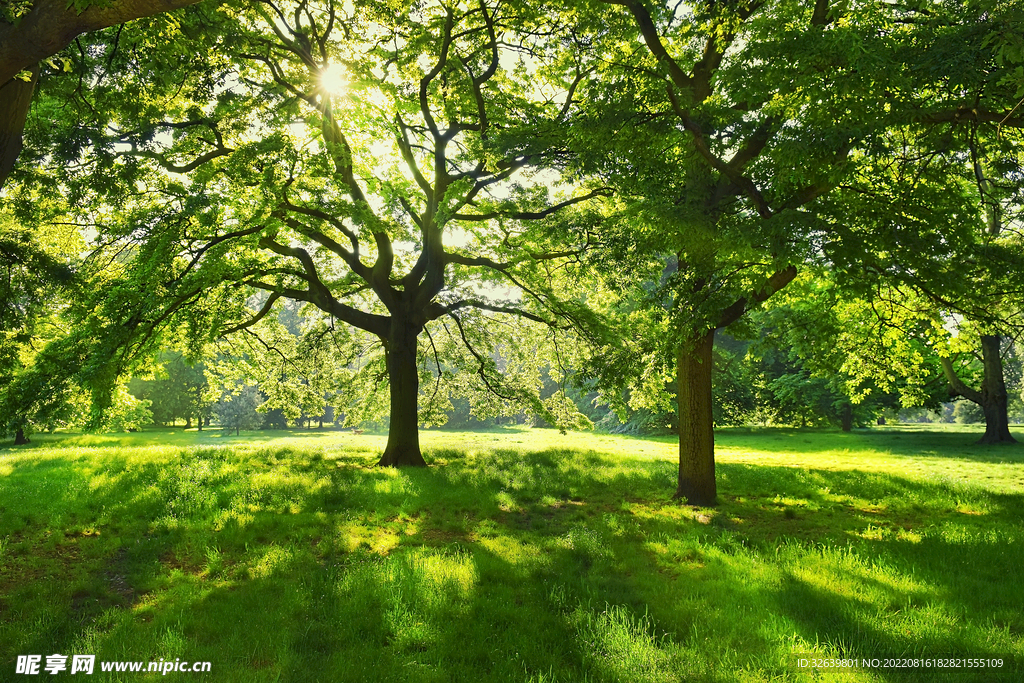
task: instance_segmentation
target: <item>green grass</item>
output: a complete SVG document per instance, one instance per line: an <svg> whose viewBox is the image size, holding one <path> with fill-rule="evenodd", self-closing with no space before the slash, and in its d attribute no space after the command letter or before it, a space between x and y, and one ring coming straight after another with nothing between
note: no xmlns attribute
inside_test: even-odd
<svg viewBox="0 0 1024 683"><path fill-rule="evenodd" d="M670 441L535 430L422 434L430 469L399 472L374 468L384 437L312 430L227 436L219 432L148 432L126 436L38 436L30 447L0 447L0 680L29 680L14 674L17 654L96 654L97 661L181 659L212 662L211 674L168 674L163 681L317 681L1008 681L1024 679L1024 466L1024 447L974 447L975 432L898 429L846 433L800 430L722 430L718 435L720 507L692 508L673 502L676 445ZM1005 659L1002 671L867 670L826 675L794 667L798 652L823 657L963 656ZM146 681L144 673L102 674L93 680Z"/></svg>

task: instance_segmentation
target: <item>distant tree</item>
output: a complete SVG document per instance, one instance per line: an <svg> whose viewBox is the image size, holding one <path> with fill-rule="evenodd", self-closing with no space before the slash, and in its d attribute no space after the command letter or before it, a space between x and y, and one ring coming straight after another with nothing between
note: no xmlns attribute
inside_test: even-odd
<svg viewBox="0 0 1024 683"><path fill-rule="evenodd" d="M980 354L974 349L970 349L970 354L981 365L980 380L975 388L962 378L964 373L955 368L953 355L943 355L941 360L944 373L949 385L949 393L951 397L961 397L976 405L984 419L986 430L977 443L1016 443L1009 431L1009 394L1004 377L1002 340L999 335L983 334L977 336L980 348ZM957 421L966 420L968 415L973 415L977 412L961 408ZM971 342L962 340L959 346L962 350L965 344Z"/></svg>
<svg viewBox="0 0 1024 683"><path fill-rule="evenodd" d="M215 372L227 380L248 381L258 386L264 400L262 411L268 415L268 424L291 420L298 426L316 418L322 418L333 405L357 402L344 391L345 380L359 368L361 352L366 348L356 340L347 326L334 327L313 311L307 320L296 312L297 306L285 306L279 315L239 331L216 345L219 355ZM360 339L365 344L370 340Z"/></svg>
<svg viewBox="0 0 1024 683"><path fill-rule="evenodd" d="M258 410L263 401L257 388L251 385L238 385L223 394L214 409L220 424L226 430L235 430L236 436L240 434L240 430L256 430L263 424L264 416Z"/></svg>
<svg viewBox="0 0 1024 683"><path fill-rule="evenodd" d="M953 413L954 421L959 424L968 424L985 423L985 418L984 412L980 405L970 401L964 400L959 400L954 403L954 409Z"/></svg>
<svg viewBox="0 0 1024 683"><path fill-rule="evenodd" d="M133 378L129 384L132 393L138 398L152 402L153 420L160 424L169 424L180 418L186 421L185 427L190 429L194 418L200 431L211 415L213 406L216 402L216 393L211 389L205 374L205 365L201 362L190 362L180 351L168 350L159 353L153 379Z"/></svg>
<svg viewBox="0 0 1024 683"><path fill-rule="evenodd" d="M107 413L106 427L107 431L122 432L133 432L153 422L153 416L150 408L151 402L147 400L141 400L132 395L124 384L119 384Z"/></svg>
<svg viewBox="0 0 1024 683"><path fill-rule="evenodd" d="M757 336L751 344L751 354L760 382L759 404L774 406L776 418L788 424L834 424L846 431L874 420L884 411L912 405L934 406L945 397L939 378L940 370L926 343L895 326L904 323L909 331L923 327L920 319L896 316L899 311L880 319L883 303L868 301L838 286L833 273L827 268L809 268L784 292L775 297L768 307L750 317Z"/></svg>

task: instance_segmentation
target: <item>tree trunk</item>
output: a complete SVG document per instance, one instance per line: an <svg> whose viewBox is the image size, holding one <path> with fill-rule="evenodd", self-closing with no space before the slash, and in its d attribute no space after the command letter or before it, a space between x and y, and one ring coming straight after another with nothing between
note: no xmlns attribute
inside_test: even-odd
<svg viewBox="0 0 1024 683"><path fill-rule="evenodd" d="M14 166L23 144L22 137L25 123L31 104L35 86L39 75L39 68L37 64L31 68L31 78L28 82L13 78L0 85L0 124L0 188L4 183Z"/></svg>
<svg viewBox="0 0 1024 683"><path fill-rule="evenodd" d="M841 419L841 428L843 432L851 432L853 425L853 411L851 403L844 403L842 408Z"/></svg>
<svg viewBox="0 0 1024 683"><path fill-rule="evenodd" d="M191 428L192 426L192 418L193 417L189 416L186 419L185 427L184 427L186 430Z"/></svg>
<svg viewBox="0 0 1024 683"><path fill-rule="evenodd" d="M677 386L679 453L678 487L674 497L685 500L690 505L709 506L715 505L717 496L715 473L712 403L712 357L715 332L712 330L680 347L677 354Z"/></svg>
<svg viewBox="0 0 1024 683"><path fill-rule="evenodd" d="M24 430L19 428L16 432L14 443L14 445L22 445L29 444L30 440L25 436Z"/></svg>
<svg viewBox="0 0 1024 683"><path fill-rule="evenodd" d="M425 466L418 439L418 370L416 360L417 337L421 327L393 315L387 347L387 364L390 394L390 422L387 446L378 463L379 466Z"/></svg>
<svg viewBox="0 0 1024 683"><path fill-rule="evenodd" d="M981 406L984 412L986 423L986 432L977 443L981 444L996 443L1016 443L1009 431L1008 420L1008 396L1004 381L1003 370L1000 354L1000 337L995 335L983 335L981 339L984 371L981 392Z"/></svg>

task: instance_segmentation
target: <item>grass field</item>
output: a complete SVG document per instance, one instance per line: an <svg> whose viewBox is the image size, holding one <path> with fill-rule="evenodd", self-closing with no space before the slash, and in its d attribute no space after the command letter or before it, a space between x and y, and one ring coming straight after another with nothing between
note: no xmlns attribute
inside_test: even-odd
<svg viewBox="0 0 1024 683"><path fill-rule="evenodd" d="M722 430L718 435L720 507L697 509L673 503L675 446L671 441L533 430L422 434L430 469L397 472L372 467L385 438L336 432L220 433L147 432L128 436L37 436L30 447L0 446L0 681L78 677L15 675L17 655L95 654L97 681L152 681L157 674L100 672L102 661L210 661L210 673L170 673L161 680L262 682L335 681L1018 681L1024 672L1024 446L977 447L970 431L928 432L896 427L884 431ZM800 653L819 658L962 657L1004 660L1001 669L861 669L828 675L795 666Z"/></svg>

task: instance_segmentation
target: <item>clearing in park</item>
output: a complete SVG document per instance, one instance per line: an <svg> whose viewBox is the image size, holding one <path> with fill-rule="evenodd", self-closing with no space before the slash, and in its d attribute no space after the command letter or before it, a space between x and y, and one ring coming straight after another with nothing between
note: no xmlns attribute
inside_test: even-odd
<svg viewBox="0 0 1024 683"><path fill-rule="evenodd" d="M373 467L386 437L335 432L243 435L149 431L129 436L39 436L29 448L0 448L0 643L5 671L12 672L18 655L94 655L100 661L210 661L210 673L169 673L167 680L245 681L811 681L1011 681L1024 676L1024 626L1022 457L1018 447L985 448L971 445L976 433L893 428L844 433L785 429L724 429L718 436L720 507L688 507L671 500L676 448L672 441L527 429L461 433L426 431L422 439L432 467L403 470ZM825 671L799 667L799 659L858 663ZM892 668L915 658L947 659L931 668Z"/></svg>

